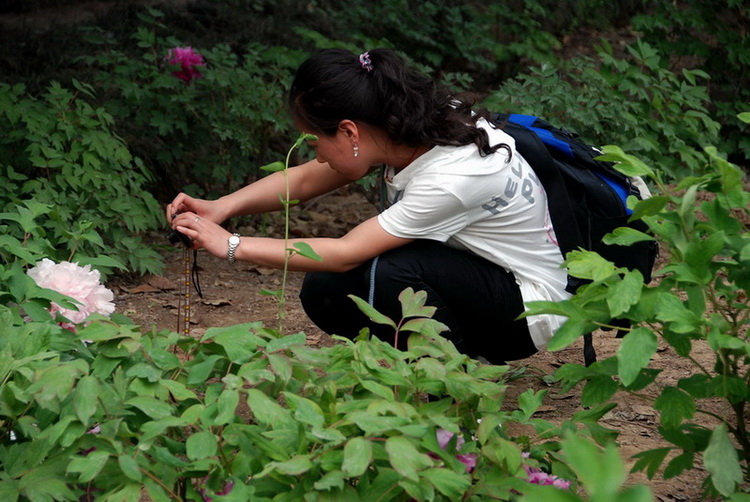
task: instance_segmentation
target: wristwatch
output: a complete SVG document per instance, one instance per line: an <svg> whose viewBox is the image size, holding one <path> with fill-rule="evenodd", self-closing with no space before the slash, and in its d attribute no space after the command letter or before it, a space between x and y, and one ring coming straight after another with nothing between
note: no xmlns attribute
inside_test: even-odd
<svg viewBox="0 0 750 502"><path fill-rule="evenodd" d="M229 263L235 263L235 254L236 250L240 243L240 234L234 233L228 239L228 244L227 259Z"/></svg>

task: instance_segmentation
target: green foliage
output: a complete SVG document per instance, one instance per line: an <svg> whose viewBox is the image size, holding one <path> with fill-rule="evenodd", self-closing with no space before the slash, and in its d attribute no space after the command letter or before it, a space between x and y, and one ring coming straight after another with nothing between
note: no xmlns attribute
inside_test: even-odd
<svg viewBox="0 0 750 502"><path fill-rule="evenodd" d="M142 273L160 271L161 262L156 253L145 246L138 234L156 227L160 211L155 199L144 189L151 176L140 160L132 157L122 140L112 132L113 118L103 109L92 106L88 100L93 98L90 86L75 81L74 91L53 83L42 97L36 98L25 95L23 86L0 84L0 131L0 182L4 187L0 199L0 255L7 264L17 260L23 265L49 256L56 261L69 260L93 264L105 273L113 267L133 269ZM106 251L111 258L96 258Z"/></svg>
<svg viewBox="0 0 750 502"><path fill-rule="evenodd" d="M648 44L640 42L628 47L629 59L618 59L613 55L612 48L605 42L597 58L576 58L556 68L546 65L533 69L530 73L508 81L501 88L489 95L484 104L491 110L537 115L574 131L594 144L616 144L652 165L669 178L681 178L687 175L703 173L705 162L700 145L715 144L718 140L719 125L708 113L709 99L707 88L698 81L708 79L708 75L698 70L683 70L681 77L668 69L666 61Z"/></svg>
<svg viewBox="0 0 750 502"><path fill-rule="evenodd" d="M237 189L258 177L257 167L280 155L274 148L272 140L291 134L291 121L286 118L284 94L294 69L301 61L302 53L292 49L254 44L247 46L240 57L225 44L199 50L207 64L199 69L203 76L186 83L170 73L174 70L165 59L170 49L184 45L173 37L164 35L163 12L150 8L147 14L141 14L142 24L133 35L140 53L127 52L118 47L109 47L104 33L90 32L88 39L102 49L92 55L81 57L81 61L100 69L96 81L105 106L115 118L117 130L134 150L138 152L155 171L162 189L172 190L165 197L184 189L196 195L215 196Z"/></svg>
<svg viewBox="0 0 750 502"><path fill-rule="evenodd" d="M651 1L651 8L633 18L633 28L642 34L643 39L669 58L675 67L689 66L703 71L711 75L712 112L722 125L722 143L716 145L721 151L729 152L736 163L746 165L750 157L750 140L747 133L748 126L737 120L736 112L750 101L750 76L746 70L750 62L750 46L748 35L750 24L750 10L745 2L734 0L710 0L690 1L677 3L665 0Z"/></svg>
<svg viewBox="0 0 750 502"><path fill-rule="evenodd" d="M643 470L653 478L671 451L676 452L663 469L664 478L675 476L701 461L708 474L708 491L729 498L750 482L750 434L747 429L746 409L750 401L750 342L747 295L750 284L750 197L742 171L719 155L714 148L706 148L706 160L712 167L702 176L685 178L673 191L667 188L655 171L615 147L605 147L604 159L620 162L623 172L653 176L660 190L653 198L633 203L634 217L643 219L668 256L656 282L646 287L639 273L617 268L590 252L570 253L567 261L572 274L594 281L562 304L536 304L534 312L557 312L570 317L550 342L550 347L564 347L593 326L607 326L613 318L627 319L633 324L615 355L586 368L576 365L564 365L555 375L569 388L583 381L582 402L586 407L610 401L617 390L638 393L660 412L660 434L673 446L646 451L636 455L635 470ZM660 370L651 367L651 359L660 344L667 344L675 356L693 365L695 372L672 383L658 380ZM609 243L625 245L649 235L617 230L604 240ZM695 421L696 413L708 413L719 425L711 429ZM708 401L723 402L727 413L715 414L701 406ZM714 357L712 366L700 364L694 355L697 351L708 351Z"/></svg>
<svg viewBox="0 0 750 502"><path fill-rule="evenodd" d="M24 292L17 288L1 293L0 328L0 497L4 500L75 500L90 496L102 500L136 500L143 489L152 500L195 500L207 495L220 500L507 500L534 487L525 480L524 462L573 480L581 458L600 456L590 438L605 443L612 434L595 423L611 406L595 407L560 425L533 417L545 394L527 391L519 397L517 410L502 401L510 367L482 365L458 353L451 343L435 334L442 327L432 319L412 315L429 313L424 293L404 292L401 299L408 322L400 324L404 336L410 335L408 351L400 351L377 339L344 340L331 347L317 349L306 346L303 332L284 336L255 323L210 329L199 340L164 331L144 332L120 315L79 326L77 335L45 319L23 319L58 297L33 287ZM619 485L623 475L620 464L612 464L596 483ZM449 430L455 437L442 449L437 440L437 429ZM18 270L3 279L8 286L26 275ZM527 430L530 434L513 438L506 430ZM477 467L467 470L466 457L475 457ZM556 438L566 435L562 448Z"/></svg>

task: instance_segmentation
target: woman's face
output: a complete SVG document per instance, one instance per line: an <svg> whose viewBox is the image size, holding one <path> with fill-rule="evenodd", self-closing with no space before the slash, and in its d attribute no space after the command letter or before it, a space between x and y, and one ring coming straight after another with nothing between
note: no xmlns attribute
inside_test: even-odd
<svg viewBox="0 0 750 502"><path fill-rule="evenodd" d="M352 138L351 134L345 129L338 129L334 135L316 134L318 139L308 141L309 146L314 149L318 162L324 163L328 163L331 168L345 177L353 181L361 178L368 173L370 165L365 162L362 155L354 156L354 145L357 144Z"/></svg>

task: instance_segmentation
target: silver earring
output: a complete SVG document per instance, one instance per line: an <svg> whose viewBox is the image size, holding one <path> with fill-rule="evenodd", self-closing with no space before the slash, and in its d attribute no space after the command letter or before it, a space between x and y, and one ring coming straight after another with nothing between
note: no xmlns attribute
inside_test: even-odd
<svg viewBox="0 0 750 502"><path fill-rule="evenodd" d="M356 144L354 144L353 147L353 153L354 157L358 157L359 151L358 145Z"/></svg>

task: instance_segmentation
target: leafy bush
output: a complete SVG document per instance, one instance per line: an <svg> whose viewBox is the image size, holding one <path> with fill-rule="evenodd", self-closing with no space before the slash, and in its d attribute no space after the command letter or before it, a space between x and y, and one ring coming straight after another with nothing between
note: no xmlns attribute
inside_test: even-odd
<svg viewBox="0 0 750 502"><path fill-rule="evenodd" d="M615 392L619 390L645 396L652 389L658 396L650 402L660 413L660 433L672 446L638 453L634 469L646 471L649 477L654 477L670 453L677 452L663 470L664 478L676 476L700 460L708 473L706 489L713 495L728 497L747 490L750 482L750 434L747 428L747 407L750 400L750 342L747 294L750 287L750 196L741 170L718 155L714 148L705 149L711 166L703 176L686 178L673 190L666 187L658 173L616 147L607 147L605 158L621 162L622 172L651 176L661 189L655 197L634 204L634 217L641 217L668 254L667 261L654 284L643 286L641 273L618 269L594 254L581 252L567 258L573 274L594 281L568 301L557 304L538 303L532 311L560 313L570 318L550 341L550 350L561 348L588 331L611 324L611 319L628 319L634 327L626 334L616 355L586 368L579 365L564 365L555 375L569 388L583 381L582 400L585 407L611 401ZM660 343L668 345L676 356L694 364L696 372L673 383L658 380L660 370L650 367L650 361ZM638 232L618 230L607 239L609 243L625 244L652 237ZM720 414L708 413L700 408L705 400L722 400L728 412ZM696 413L706 412L720 424L712 430L693 421ZM699 364L691 354L700 351L712 351L715 361L711 368Z"/></svg>
<svg viewBox="0 0 750 502"><path fill-rule="evenodd" d="M709 99L706 87L698 84L698 79L707 79L708 75L700 71L683 71L682 79L666 68L665 63L656 51L644 42L629 46L630 60L620 60L613 56L611 47L605 44L599 54L599 58L577 58L557 69L550 66L541 66L530 73L509 81L487 97L484 105L493 110L537 115L568 128L595 144L618 144L626 151L655 166L667 177L680 178L693 173L700 174L705 163L699 146L718 142L719 124L710 117L707 110Z"/></svg>
<svg viewBox="0 0 750 502"><path fill-rule="evenodd" d="M94 107L86 100L94 98L89 86L75 81L75 92L53 83L41 98L26 96L22 85L0 84L0 176L4 189L0 195L0 229L4 235L0 243L0 254L7 263L19 259L22 266L43 257L94 264L104 272L116 267L136 270L141 273L158 271L162 265L157 254L146 246L138 234L156 227L161 212L154 198L144 188L150 178L149 172L138 158L133 158L122 140L112 132L113 118L103 109ZM112 258L97 258L105 249Z"/></svg>
<svg viewBox="0 0 750 502"><path fill-rule="evenodd" d="M581 462L602 458L590 438L605 443L612 434L595 423L611 406L607 405L584 411L560 426L533 417L545 393L523 392L515 410L503 411L504 388L512 377L507 366L485 366L460 355L451 344L434 333L441 327L428 317L434 309L424 306L425 293L404 292L402 334L412 333L406 353L378 340L347 341L320 350L306 346L304 333L283 336L256 323L209 329L200 340L165 331L143 332L118 314L78 327L77 335L39 316L24 320L24 314L37 313L54 297L18 270L2 279L7 284L25 285L3 293L0 309L0 497L4 500L137 500L143 491L153 500L336 500L463 500L508 499L534 489L526 474L544 469L572 480ZM622 464L612 462L599 480L584 479L583 486L595 492L605 482L611 494L622 485ZM509 437L506 426L516 423L535 434ZM568 455L575 471L566 467ZM605 457L613 461L611 446ZM566 435L562 447L556 438Z"/></svg>
<svg viewBox="0 0 750 502"><path fill-rule="evenodd" d="M734 0L707 0L678 2L659 0L650 3L651 8L633 18L633 28L639 32L646 41L667 57L674 67L690 66L711 75L711 112L722 125L722 142L716 145L721 151L728 152L735 163L746 166L750 158L750 140L747 133L749 127L737 119L736 112L750 101L750 76L747 71L750 60L750 45L747 40L750 27L750 10L745 2Z"/></svg>
<svg viewBox="0 0 750 502"><path fill-rule="evenodd" d="M201 69L202 77L186 82L172 75L173 68L166 59L170 49L183 45L173 37L160 36L166 30L161 21L163 12L150 8L147 14L140 14L143 24L133 35L141 52L137 55L107 45L106 34L91 30L88 40L103 48L97 54L82 57L81 61L100 69L96 80L104 106L115 116L117 130L129 144L154 170L160 182L153 192L165 199L186 188L195 195L217 196L234 190L255 179L259 173L257 167L279 157L281 152L273 140L291 133L291 122L285 111L284 93L293 71L303 56L302 52L283 48L267 48L257 44L248 46L240 57L224 44L198 51L207 63Z"/></svg>

